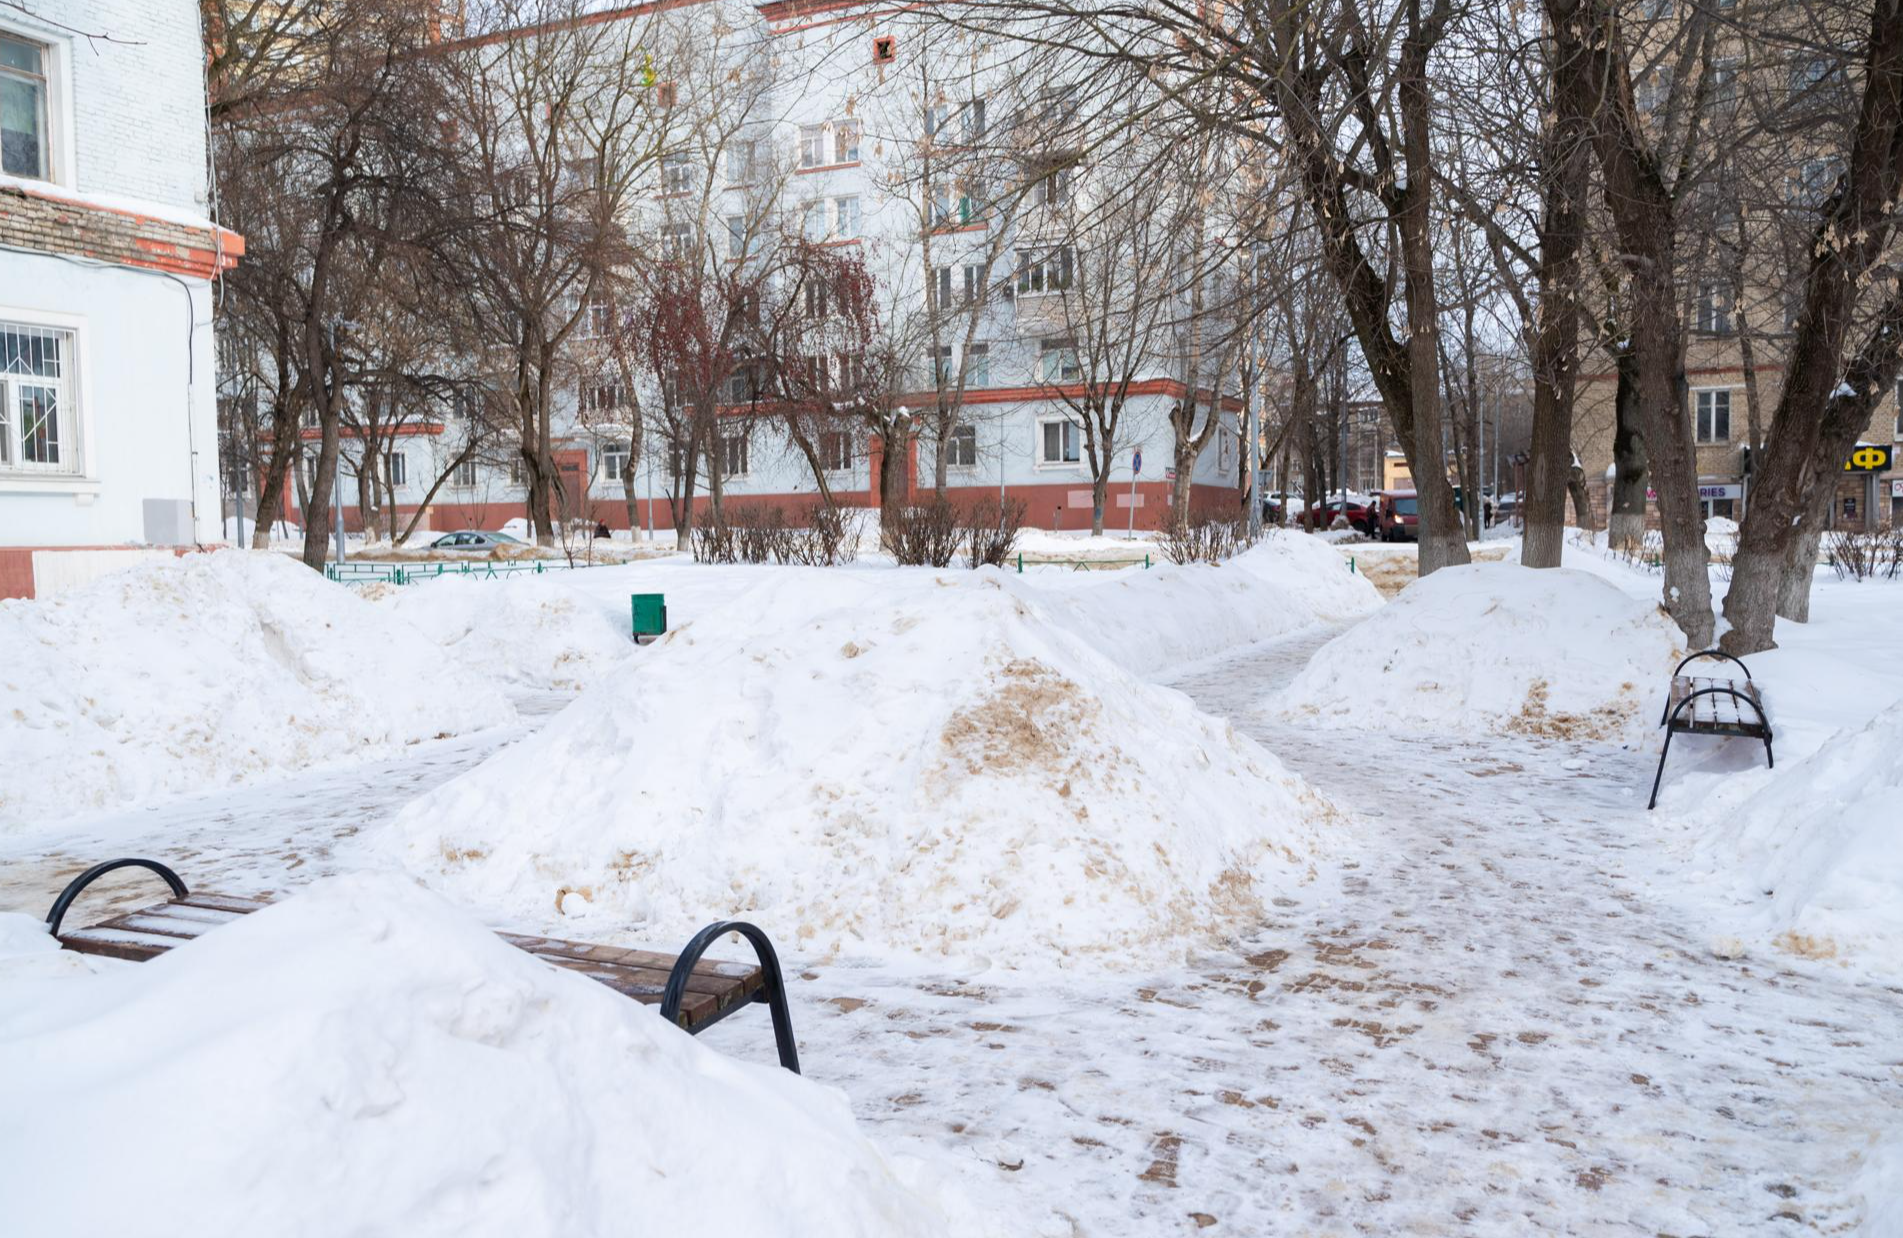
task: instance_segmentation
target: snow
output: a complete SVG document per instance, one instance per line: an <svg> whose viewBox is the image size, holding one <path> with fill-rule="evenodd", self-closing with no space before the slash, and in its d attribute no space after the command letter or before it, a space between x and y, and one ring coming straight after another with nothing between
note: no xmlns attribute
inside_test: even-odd
<svg viewBox="0 0 1903 1238"><path fill-rule="evenodd" d="M1336 551L1314 536L1272 529L1255 547L1220 565L1168 565L1110 573L1050 573L1027 577L1031 587L1045 593L1045 606L1054 619L1127 668L1145 676L1200 661L1247 644L1284 636L1321 624L1334 624L1366 615L1382 605L1379 592Z"/></svg>
<svg viewBox="0 0 1903 1238"><path fill-rule="evenodd" d="M0 828L247 781L326 761L390 753L405 744L508 722L514 709L496 688L443 654L408 626L279 554L230 550L143 563L45 601L0 601L0 647L8 651L0 676L0 717L11 719L0 752Z"/></svg>
<svg viewBox="0 0 1903 1238"><path fill-rule="evenodd" d="M584 937L625 930L652 940L683 940L711 917L743 915L807 956L920 954L1008 966L1137 967L1182 958L1188 948L1220 941L1280 892L1303 881L1310 858L1336 830L1333 811L1270 755L1172 693L1138 680L1054 619L1035 588L999 571L844 572L790 568L762 574L743 598L676 629L580 697L542 731L409 806L383 837L380 850L462 899L517 918L561 911Z"/></svg>
<svg viewBox="0 0 1903 1238"><path fill-rule="evenodd" d="M7 1201L8 1228L18 1233L505 1234L509 1235L697 1233L715 1213L725 1231L744 1235L941 1236L999 1233L918 1162L886 1160L858 1131L841 1094L774 1068L741 1063L710 1050L609 988L521 953L413 883L388 875L332 878L144 965L21 980L0 989L0 1193Z"/></svg>
<svg viewBox="0 0 1903 1238"><path fill-rule="evenodd" d="M447 576L381 590L374 599L434 640L452 660L513 687L576 690L603 676L627 659L632 651L631 616L625 603L617 610L555 576L476 579Z"/></svg>
<svg viewBox="0 0 1903 1238"><path fill-rule="evenodd" d="M1653 725L1674 660L1680 655L1676 629L1657 609L1590 574L1566 569L1531 571L1510 564L1474 564L1442 569L1409 585L1383 609L1324 646L1271 706L1328 728L1360 730L1373 744L1392 731L1416 731L1453 734L1487 732L1607 738L1643 736Z"/></svg>

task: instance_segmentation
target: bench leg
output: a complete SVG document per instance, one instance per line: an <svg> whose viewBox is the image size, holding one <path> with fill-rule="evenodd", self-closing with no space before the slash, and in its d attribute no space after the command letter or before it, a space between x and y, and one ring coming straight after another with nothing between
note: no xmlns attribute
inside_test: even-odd
<svg viewBox="0 0 1903 1238"><path fill-rule="evenodd" d="M662 1017L677 1025L679 1009L691 971L709 946L729 932L739 933L753 945L761 965L764 981L762 989L752 1000L765 1002L769 1007L780 1065L796 1074L800 1073L796 1042L793 1034L782 974L774 948L764 932L748 922L724 921L711 924L697 933L677 959L665 990L660 1012Z"/></svg>
<svg viewBox="0 0 1903 1238"><path fill-rule="evenodd" d="M1662 780L1662 775L1672 738L1673 732L1668 728L1665 742L1662 749L1648 806L1648 812L1655 807Z"/></svg>
<svg viewBox="0 0 1903 1238"><path fill-rule="evenodd" d="M1764 742L1767 758L1767 769L1775 769L1772 741L1771 736L1767 733L1764 738Z"/></svg>

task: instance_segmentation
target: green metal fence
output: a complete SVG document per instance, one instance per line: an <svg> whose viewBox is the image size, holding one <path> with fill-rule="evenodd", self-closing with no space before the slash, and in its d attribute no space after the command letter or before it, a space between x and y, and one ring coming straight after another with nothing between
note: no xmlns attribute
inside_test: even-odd
<svg viewBox="0 0 1903 1238"><path fill-rule="evenodd" d="M474 579L493 579L519 575L540 575L557 571L578 570L610 564L535 559L525 560L464 561L457 562L429 561L411 563L359 562L327 563L324 570L327 578L340 583L353 584L386 583L404 585L450 576Z"/></svg>

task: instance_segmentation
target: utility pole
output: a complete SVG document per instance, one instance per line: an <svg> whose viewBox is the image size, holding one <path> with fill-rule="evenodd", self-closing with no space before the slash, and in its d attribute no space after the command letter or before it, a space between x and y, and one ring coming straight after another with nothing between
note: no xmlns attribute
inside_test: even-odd
<svg viewBox="0 0 1903 1238"><path fill-rule="evenodd" d="M337 454L336 464L333 475L333 499L335 551L336 561L341 565L346 559L343 507L342 474L343 454L340 448Z"/></svg>

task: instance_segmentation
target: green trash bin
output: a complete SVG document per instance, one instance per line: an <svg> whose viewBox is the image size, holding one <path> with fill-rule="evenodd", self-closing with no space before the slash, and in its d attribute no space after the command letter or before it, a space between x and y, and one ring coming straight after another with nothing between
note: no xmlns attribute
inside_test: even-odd
<svg viewBox="0 0 1903 1238"><path fill-rule="evenodd" d="M631 594L632 634L638 644L643 637L657 637L667 632L667 613L663 594Z"/></svg>

